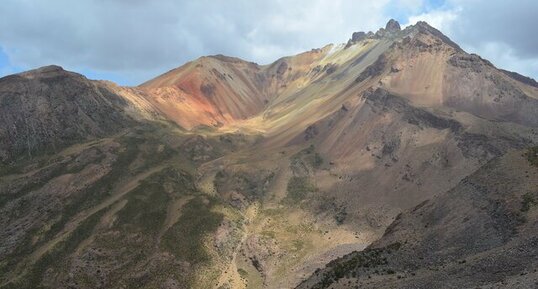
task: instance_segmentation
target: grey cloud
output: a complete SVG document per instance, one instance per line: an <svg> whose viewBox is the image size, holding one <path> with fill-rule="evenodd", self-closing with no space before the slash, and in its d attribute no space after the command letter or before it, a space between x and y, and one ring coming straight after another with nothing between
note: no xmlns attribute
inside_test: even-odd
<svg viewBox="0 0 538 289"><path fill-rule="evenodd" d="M425 20L437 25L445 33L469 52L476 53L489 60L497 66L501 68L513 71L536 78L538 77L538 38L535 31L538 26L538 1L532 0L507 1L501 0L446 0L443 6L409 18L410 22Z"/></svg>
<svg viewBox="0 0 538 289"><path fill-rule="evenodd" d="M455 0L453 4L461 6L460 14L456 23L454 23L453 35L462 41L471 45L478 46L492 42L501 42L511 47L517 56L524 58L538 57L538 39L536 31L538 24L538 1L534 0L502 1L473 0L469 1Z"/></svg>
<svg viewBox="0 0 538 289"><path fill-rule="evenodd" d="M105 76L118 76L114 79L124 79L123 84L137 84L200 56L210 54L224 54L239 57L260 63L269 63L279 57L322 46L329 43L345 42L354 31L365 30L375 30L388 20L390 11L414 13L429 5L426 0L276 0L272 1L258 0L91 0L81 1L59 0L54 1L38 0L29 1L3 0L0 12L0 47L7 54L12 65L26 69L49 64L58 64L70 69L83 72L90 71ZM498 12L501 1L488 8L490 17L497 18L497 22L488 26L496 29L489 34L482 31L480 27L468 27L477 24L466 18L480 11L480 3L486 1L471 0L474 4L466 4L461 0L449 0L455 5L465 4L467 8L461 11L466 17L454 31L458 38L472 46L481 46L474 39L501 39L514 49L513 57L534 56L537 38L523 35L532 27L536 27L536 22L525 29L524 21L536 21L528 17L520 16L517 28L522 31L512 34L501 26L507 23ZM510 10L514 13L522 13L537 7L532 1L520 1L532 6Z"/></svg>
<svg viewBox="0 0 538 289"><path fill-rule="evenodd" d="M261 1L231 0L171 1L117 0L109 1L101 0L75 1L64 0L50 1L39 0L29 1L5 0L0 11L0 44L14 66L29 68L54 63L73 69L99 71L126 75L130 83L138 83L154 76L156 72L161 72L203 55L221 53L240 57L257 62L267 63L278 57L323 45L329 42L344 42L352 31L360 29L373 29L381 25L386 19L382 12L388 0L378 2L339 0L329 1L315 0Z"/></svg>

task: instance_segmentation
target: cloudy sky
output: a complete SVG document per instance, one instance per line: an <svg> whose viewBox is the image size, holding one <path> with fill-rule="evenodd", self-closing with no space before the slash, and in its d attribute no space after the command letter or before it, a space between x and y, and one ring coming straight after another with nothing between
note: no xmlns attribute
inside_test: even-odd
<svg viewBox="0 0 538 289"><path fill-rule="evenodd" d="M135 85L202 55L221 54L235 56L263 64L272 62L277 58L333 43L345 42L354 31L375 31L391 18L397 19L403 26L424 20L441 30L468 51L480 54L499 67L538 78L538 0L283 0L158 0L3 0L0 6L0 76L50 64L58 64L67 69L82 73L91 78L112 80L124 85Z"/></svg>

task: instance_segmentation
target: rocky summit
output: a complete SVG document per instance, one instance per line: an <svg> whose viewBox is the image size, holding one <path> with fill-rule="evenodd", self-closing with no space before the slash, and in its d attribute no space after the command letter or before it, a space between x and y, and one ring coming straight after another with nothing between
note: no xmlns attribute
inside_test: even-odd
<svg viewBox="0 0 538 289"><path fill-rule="evenodd" d="M261 65L237 58L219 55L201 57L134 87L122 87L111 82L91 80L55 65L0 78L0 288L270 288L538 288L538 86L533 79L501 69L477 55L468 53L441 32L423 21L402 29L397 21L391 20L376 32L355 32L346 43L328 45Z"/></svg>
<svg viewBox="0 0 538 289"><path fill-rule="evenodd" d="M385 30L389 32L397 32L401 30L401 28L399 22L393 19L390 19L386 25Z"/></svg>

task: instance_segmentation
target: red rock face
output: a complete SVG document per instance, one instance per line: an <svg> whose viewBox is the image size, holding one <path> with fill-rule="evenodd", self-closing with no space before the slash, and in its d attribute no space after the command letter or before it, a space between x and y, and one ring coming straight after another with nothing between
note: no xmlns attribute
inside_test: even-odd
<svg viewBox="0 0 538 289"><path fill-rule="evenodd" d="M266 95L262 90L264 86L264 79L259 71L260 69L258 65L240 60L220 56L218 57L204 57L154 79L141 85L140 89L152 96L148 100L181 126L188 129L201 125L217 126L250 117L260 112L265 106ZM175 96L173 100L168 99L171 95Z"/></svg>

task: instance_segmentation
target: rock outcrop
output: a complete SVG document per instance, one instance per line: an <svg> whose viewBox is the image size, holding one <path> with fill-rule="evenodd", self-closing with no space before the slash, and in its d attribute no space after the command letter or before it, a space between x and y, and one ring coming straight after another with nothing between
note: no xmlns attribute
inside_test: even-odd
<svg viewBox="0 0 538 289"><path fill-rule="evenodd" d="M400 31L401 29L399 22L393 19L390 19L387 23L385 29L387 32L394 33Z"/></svg>

